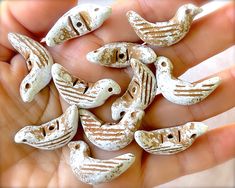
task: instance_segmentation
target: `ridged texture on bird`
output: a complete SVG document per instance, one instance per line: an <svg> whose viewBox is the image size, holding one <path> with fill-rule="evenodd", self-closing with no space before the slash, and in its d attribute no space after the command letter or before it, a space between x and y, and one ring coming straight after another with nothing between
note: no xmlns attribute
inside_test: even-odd
<svg viewBox="0 0 235 188"><path fill-rule="evenodd" d="M126 171L134 162L135 161L135 157L133 154L129 153L118 156L108 160L102 160L89 157L90 153L89 147L88 146L85 142L81 141L77 141L73 142L70 142L68 145L70 149L70 165L74 174L79 178L79 180L85 183L92 184L98 184L108 182L116 178Z"/></svg>
<svg viewBox="0 0 235 188"><path fill-rule="evenodd" d="M168 21L164 22L160 22L152 23L147 21L135 12L133 11L128 11L127 13L127 17L130 24L133 28L137 35L145 42L152 45L163 47L169 46L176 43L182 39L188 32L192 23L194 17L201 12L202 12L202 9L191 4L187 4L182 6L181 6L174 17Z"/></svg>
<svg viewBox="0 0 235 188"><path fill-rule="evenodd" d="M77 131L78 121L78 111L77 107L74 105L68 108L64 114L57 118L39 126L26 126L16 133L15 138L15 142L18 143L22 143L27 144L33 147L45 150L53 150L61 147L67 144L73 138Z"/></svg>
<svg viewBox="0 0 235 188"><path fill-rule="evenodd" d="M25 77L21 83L20 88L20 93L21 97L24 102L31 102L34 98L36 94L37 94L50 82L51 78L51 69L53 62L53 60L47 49L42 46L42 45L30 38L26 36L15 33L9 33L8 35L8 39L12 46L23 56L26 61L26 64L29 72L27 76L25 76Z"/></svg>
<svg viewBox="0 0 235 188"><path fill-rule="evenodd" d="M83 4L75 7L70 10L61 17L55 24L51 29L46 36L42 41L42 42L46 42L48 46L54 46L62 43L70 39L84 35L100 27L107 18L111 15L112 9L109 7L104 7L93 4Z"/></svg>
<svg viewBox="0 0 235 188"><path fill-rule="evenodd" d="M80 110L80 119L85 133L87 137L93 144L102 149L110 151L119 150L125 147L129 144L131 143L134 138L134 132L140 127L141 121L144 115L144 111L136 109L131 109L123 116L122 120L118 123L104 123L100 120L93 114L90 112L86 110Z"/></svg>
<svg viewBox="0 0 235 188"><path fill-rule="evenodd" d="M81 79L73 77L65 68L58 64L54 64L52 67L52 76L57 89L64 100L70 104L75 104L80 108L93 108L103 105L106 99L115 94L120 94L121 90L120 86L114 81L110 79L104 79L100 80L95 83L88 83L84 81Z"/></svg>
<svg viewBox="0 0 235 188"><path fill-rule="evenodd" d="M156 79L151 70L145 65L138 60L134 59L131 59L131 66L134 72L134 75L125 93L113 103L111 109L112 113L112 117L114 120L118 120L128 111L133 108L136 109L141 109L143 110L149 106L153 100L155 96L156 92Z"/></svg>
<svg viewBox="0 0 235 188"><path fill-rule="evenodd" d="M162 155L167 154L174 154L182 151L186 149L190 146L191 146L195 139L206 132L208 128L206 125L200 122L190 122L180 126L175 127L156 130L152 131L148 131L140 130L135 132L135 139L136 141L140 146L142 148L147 152L153 154L158 154Z"/></svg>
<svg viewBox="0 0 235 188"><path fill-rule="evenodd" d="M182 105L190 105L195 104L203 100L204 99L214 91L219 85L221 81L219 77L215 77L196 83L191 83L178 79L177 79L172 75L173 73L173 66L171 62L168 58L161 56L162 57L158 57L156 63L155 61L156 71L156 77L158 88L158 92L162 94L166 99L174 103Z"/></svg>
<svg viewBox="0 0 235 188"><path fill-rule="evenodd" d="M115 42L117 43L113 43L107 44L100 48L87 54L87 60L93 63L96 63L104 66L116 68L123 68L129 66L130 66L130 59L132 58L140 60L141 62L145 64L149 64L155 62L157 57L154 51L150 48L146 46L132 43L122 42Z"/></svg>

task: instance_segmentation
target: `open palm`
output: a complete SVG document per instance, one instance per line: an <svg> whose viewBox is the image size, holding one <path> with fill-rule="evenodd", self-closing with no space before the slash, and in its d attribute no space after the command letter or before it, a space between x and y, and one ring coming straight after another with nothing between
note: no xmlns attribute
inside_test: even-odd
<svg viewBox="0 0 235 188"><path fill-rule="evenodd" d="M76 1L72 0L62 1L37 0L33 1L6 1L1 4L0 55L0 128L1 132L0 143L1 162L0 169L0 186L21 187L75 187L84 188L92 186L84 184L76 179L67 163L68 159L68 147L51 151L43 151L24 145L18 145L13 142L14 135L20 128L30 124L41 124L61 115L66 107L65 103L61 100L55 87L52 83L38 94L32 103L23 103L19 94L19 86L23 78L27 73L24 59L14 51L7 40L7 32L17 32L31 37L38 41L43 38L58 18L75 5ZM110 158L124 153L131 152L137 156L134 165L118 178L109 183L98 185L93 187L152 187L183 175L206 169L225 161L235 156L235 125L230 125L209 132L198 139L192 147L176 155L166 156L151 155L146 153L134 142L121 151L111 152L103 151L95 147L87 141L80 127L74 140L84 139L89 143L94 158ZM100 29L83 37L72 40L54 48L49 48L55 62L63 65L74 75L88 81L94 82L102 78L111 78L118 82L124 91L130 80L126 70L114 69L107 68L87 62L85 58L86 53L110 42L119 41L139 42L138 38L127 22L125 14L128 10L135 10L150 21L162 21L171 18L180 5L191 2L201 6L206 0L195 1L183 0L138 0L120 1L113 4L113 14ZM175 64L174 74L178 76L191 67L233 45L234 44L233 27L234 23L233 12L234 3L231 3L217 11L198 20L194 23L190 32L180 43L168 48L156 48L156 54L168 56ZM234 96L235 90L234 84L235 80L235 66L218 74L222 79L222 84L214 93L201 103L187 107L173 104L158 96L152 104L146 111L146 115L143 121L142 129L150 130L165 127L175 126L190 121L200 121L221 113L235 106L235 100ZM106 121L111 121L110 110L114 97L112 97L101 107L94 110L97 116Z"/></svg>

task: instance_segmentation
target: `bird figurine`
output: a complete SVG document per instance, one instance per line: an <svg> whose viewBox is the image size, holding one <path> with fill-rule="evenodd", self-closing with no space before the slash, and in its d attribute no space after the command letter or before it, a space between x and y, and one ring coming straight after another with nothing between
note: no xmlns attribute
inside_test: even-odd
<svg viewBox="0 0 235 188"><path fill-rule="evenodd" d="M120 94L121 90L120 86L114 81L110 79L104 79L100 80L95 83L88 83L79 78L76 78L71 75L65 68L58 64L54 64L52 67L52 75L55 85L63 99L70 104L70 105L75 104L80 108L93 108L103 105L106 99L115 94Z"/></svg>
<svg viewBox="0 0 235 188"><path fill-rule="evenodd" d="M106 19L110 16L112 11L111 7L97 6L99 5L91 4L80 4L70 10L61 17L50 30L46 36L47 37L43 38L41 42L46 42L47 45L52 47L56 45L62 44L64 42L73 38L81 36L91 32L100 27Z"/></svg>
<svg viewBox="0 0 235 188"><path fill-rule="evenodd" d="M135 12L133 11L128 11L126 15L130 24L136 33L144 42L148 44L157 46L162 47L170 46L178 42L185 37L185 36L188 32L195 16L202 12L202 8L200 8L192 4L186 4L182 6L178 9L178 10L174 17L168 21L152 23L147 21Z"/></svg>
<svg viewBox="0 0 235 188"><path fill-rule="evenodd" d="M157 89L157 93L161 93L166 99L176 104L185 105L190 105L195 104L203 100L204 99L214 91L219 85L221 81L222 80L218 77L213 77L203 81L195 83L190 83L176 78L172 75L173 73L173 66L171 62L168 58L161 56L162 57L158 57L156 63L155 61L156 71Z"/></svg>
<svg viewBox="0 0 235 188"><path fill-rule="evenodd" d="M142 109L143 110L149 106L153 100L156 94L156 79L154 75L150 69L147 66L136 59L131 59L130 61L132 69L134 73L134 75L125 93L112 104L111 108L112 118L115 120L119 120L122 116L123 118L124 114L132 108L138 109Z"/></svg>
<svg viewBox="0 0 235 188"><path fill-rule="evenodd" d="M41 44L26 36L16 33L9 33L8 35L8 39L12 46L23 56L26 61L27 68L29 72L25 77L21 83L20 86L20 93L21 97L24 102L31 102L34 98L36 94L37 94L50 82L51 78L51 69L53 62L52 56L50 54Z"/></svg>
<svg viewBox="0 0 235 188"><path fill-rule="evenodd" d="M14 139L16 143L21 143L29 145L33 147L45 150L53 150L59 148L60 148L68 143L73 138L77 131L78 123L78 110L76 106L77 105L72 105L66 110L64 114L57 118L39 126L27 126L23 128L17 132Z"/></svg>
<svg viewBox="0 0 235 188"><path fill-rule="evenodd" d="M69 143L68 146L70 149L70 165L74 174L78 177L79 180L85 183L94 185L97 184L108 182L116 178L126 171L134 162L135 161L135 157L133 154L129 153L118 156L111 159L105 160L97 159L90 157L90 150L88 146L85 142L81 141L75 141Z"/></svg>
<svg viewBox="0 0 235 188"><path fill-rule="evenodd" d="M135 139L139 146L149 153L154 154L164 155L175 154L182 151L186 149L192 145L196 138L203 134L208 130L208 126L200 122L190 122L183 125L175 127L167 128L160 129L152 131L148 131L140 130L135 132Z"/></svg>
<svg viewBox="0 0 235 188"><path fill-rule="evenodd" d="M130 109L123 117L119 123L104 123L100 120L93 114L87 110L81 109L80 111L79 109L80 116L80 120L87 138L95 145L100 148L104 150L111 151L119 150L127 146L127 145L131 143L134 138L134 132L140 127L141 123L141 121L144 115L144 111L143 110L135 109Z"/></svg>
<svg viewBox="0 0 235 188"><path fill-rule="evenodd" d="M150 48L144 45L134 44L136 43L120 42L116 42L114 43L110 43L105 45L100 48L88 53L86 56L87 60L93 63L99 64L103 66L115 68L124 68L130 66L130 59L132 58L140 60L141 62L145 64L149 64L155 62L157 57L154 51Z"/></svg>

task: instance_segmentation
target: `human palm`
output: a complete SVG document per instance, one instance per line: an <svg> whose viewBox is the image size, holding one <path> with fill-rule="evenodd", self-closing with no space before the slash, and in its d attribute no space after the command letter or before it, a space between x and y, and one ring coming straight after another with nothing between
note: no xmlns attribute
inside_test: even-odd
<svg viewBox="0 0 235 188"><path fill-rule="evenodd" d="M17 32L31 37L40 41L59 17L77 3L73 0L61 1L6 1L1 4L0 71L0 114L1 146L0 150L1 156L0 174L1 178L0 186L23 187L91 187L76 179L67 163L69 154L67 147L53 151L43 151L24 145L14 144L14 135L20 128L30 124L41 124L61 115L66 108L66 104L61 100L55 87L52 83L38 94L32 103L23 103L19 94L19 86L23 78L27 73L24 59L14 51L7 40L7 32ZM167 156L151 155L146 153L134 142L122 150L113 152L103 151L89 144L94 158L111 158L120 154L130 152L136 155L136 161L125 173L110 183L101 184L93 187L151 187L181 176L208 168L234 157L235 137L235 125L230 125L209 132L202 136L187 150L178 154ZM127 22L125 14L128 10L135 10L150 21L162 21L171 18L179 6L190 1L186 0L142 0L136 1L117 1L113 6L113 14L100 29L82 37L74 39L59 46L49 49L56 63L62 64L74 75L88 81L94 82L102 78L111 78L118 82L124 91L130 80L128 72L124 69L112 69L89 63L85 58L86 53L110 42L121 41L140 42L138 38ZM233 13L233 2L217 11L198 20L194 23L188 35L179 43L169 48L156 48L156 53L170 58L174 64L174 73L178 76L191 67L233 45L234 44L233 29L234 22ZM152 104L147 110L141 128L150 130L178 125L190 121L200 121L221 113L235 106L234 92L235 66L218 74L222 79L222 84L214 93L201 103L187 107L173 104L167 101L162 96L157 96ZM111 121L110 106L115 98L111 97L103 106L94 110L97 116L106 121ZM85 137L80 126L74 140L84 139L89 143ZM202 5L207 0L193 1L194 4Z"/></svg>

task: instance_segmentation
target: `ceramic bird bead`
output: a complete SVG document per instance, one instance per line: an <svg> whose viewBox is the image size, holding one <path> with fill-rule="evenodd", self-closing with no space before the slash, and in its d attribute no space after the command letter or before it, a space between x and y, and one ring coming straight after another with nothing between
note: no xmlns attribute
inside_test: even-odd
<svg viewBox="0 0 235 188"><path fill-rule="evenodd" d="M158 88L158 92L162 94L166 99L174 103L182 105L190 105L195 104L201 101L207 97L209 95L218 87L221 81L219 77L215 77L196 83L191 83L177 79L172 75L173 67L172 63L171 62L168 58L161 56L162 57L158 57L156 63L155 61L156 71L156 76Z"/></svg>
<svg viewBox="0 0 235 188"><path fill-rule="evenodd" d="M170 128L160 129L152 131L148 131L140 130L135 132L135 139L139 146L149 153L154 154L159 154L163 155L168 154L174 154L182 151L186 149L191 146L195 139L206 132L208 128L209 127L204 124L199 122L189 122L184 125Z"/></svg>
<svg viewBox="0 0 235 188"><path fill-rule="evenodd" d="M112 11L110 7L104 7L93 4L80 4L82 5L78 5L70 10L61 17L55 24L51 29L46 36L41 42L45 41L48 46L54 46L62 43L70 39L84 35L100 27L106 19L110 16Z"/></svg>
<svg viewBox="0 0 235 188"><path fill-rule="evenodd" d="M113 43L107 44L100 48L87 54L87 60L93 63L99 64L103 66L111 67L116 68L123 68L129 66L130 66L130 59L132 58L140 60L141 62L145 64L149 64L155 62L157 57L154 51L150 48L146 46L132 43L122 42L115 42L117 43Z"/></svg>
<svg viewBox="0 0 235 188"><path fill-rule="evenodd" d="M53 150L61 147L67 144L73 138L77 131L78 121L78 110L76 106L72 105L66 110L64 114L57 118L39 126L27 126L23 128L16 133L15 138L14 138L16 143L23 143L31 146L37 148L45 150Z"/></svg>
<svg viewBox="0 0 235 188"><path fill-rule="evenodd" d="M147 21L135 12L133 11L128 11L127 13L127 17L130 24L133 28L137 35L145 42L152 45L163 47L169 46L174 44L180 41L188 32L195 16L202 12L202 9L192 4L187 4L180 7L174 17L168 21L164 22L161 22L151 23Z"/></svg>
<svg viewBox="0 0 235 188"><path fill-rule="evenodd" d="M37 94L50 82L51 78L51 69L53 62L53 60L47 49L42 46L42 45L30 38L26 36L15 33L9 33L8 35L8 39L12 46L23 56L26 61L26 64L29 72L27 76L25 76L25 77L21 83L20 88L20 93L21 97L24 102L31 102L34 98L36 94Z"/></svg>
<svg viewBox="0 0 235 188"><path fill-rule="evenodd" d="M153 100L155 96L156 92L156 79L152 72L146 65L142 64L139 60L133 59L131 59L131 66L134 72L134 75L125 93L112 104L111 110L112 114L112 118L115 120L119 120L126 112L132 108L137 109L141 109L143 110L149 106Z"/></svg>
<svg viewBox="0 0 235 188"><path fill-rule="evenodd" d="M129 153L118 156L111 159L105 160L98 159L92 158L90 156L90 150L88 146L85 142L81 141L73 141L75 142L70 142L68 145L70 149L70 165L74 174L79 178L79 180L85 183L91 184L93 185L108 182L116 178L126 171L133 163L135 161L135 157L133 154Z"/></svg>
<svg viewBox="0 0 235 188"><path fill-rule="evenodd" d="M120 86L114 81L110 79L104 79L100 80L95 83L88 83L84 81L81 79L73 77L65 68L58 64L54 64L52 67L52 76L57 89L64 100L70 104L75 104L80 108L93 108L103 105L106 99L115 94L120 94L121 90Z"/></svg>
<svg viewBox="0 0 235 188"><path fill-rule="evenodd" d="M93 144L102 149L110 151L119 150L127 146L134 138L134 132L140 127L141 121L144 115L144 111L136 109L131 109L123 116L122 120L118 123L104 123L100 120L93 114L90 112L86 110L80 110L80 119L85 133L87 137Z"/></svg>

